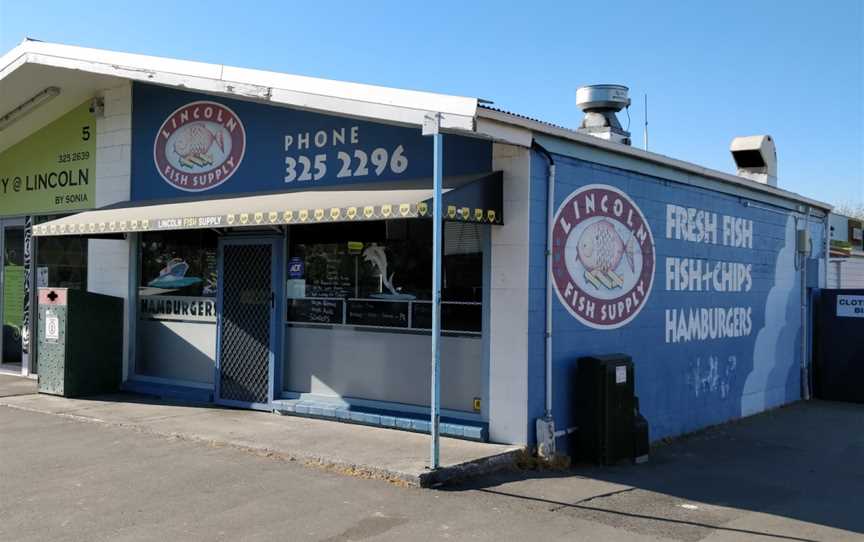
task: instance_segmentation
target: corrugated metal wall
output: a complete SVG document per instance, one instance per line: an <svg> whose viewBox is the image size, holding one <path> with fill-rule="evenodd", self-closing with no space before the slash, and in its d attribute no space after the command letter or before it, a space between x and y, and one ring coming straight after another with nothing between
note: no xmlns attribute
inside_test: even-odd
<svg viewBox="0 0 864 542"><path fill-rule="evenodd" d="M827 288L864 288L864 257L852 257L850 258L834 258L829 260L827 283Z"/></svg>

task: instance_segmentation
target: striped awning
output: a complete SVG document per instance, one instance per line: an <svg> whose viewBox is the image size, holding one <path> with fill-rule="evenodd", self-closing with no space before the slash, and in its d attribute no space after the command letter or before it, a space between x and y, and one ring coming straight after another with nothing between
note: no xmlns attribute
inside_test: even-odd
<svg viewBox="0 0 864 542"><path fill-rule="evenodd" d="M147 205L120 205L76 214L33 226L34 236L61 236L78 235L95 236L139 232L172 230L238 228L408 218L432 218L432 189L409 188L389 190L334 190L302 191L254 196ZM501 172L498 172L444 191L442 215L444 220L492 224L502 224Z"/></svg>

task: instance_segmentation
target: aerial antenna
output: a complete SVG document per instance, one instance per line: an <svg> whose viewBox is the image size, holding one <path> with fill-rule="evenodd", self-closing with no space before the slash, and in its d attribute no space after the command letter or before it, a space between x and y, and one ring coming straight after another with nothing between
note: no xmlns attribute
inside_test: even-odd
<svg viewBox="0 0 864 542"><path fill-rule="evenodd" d="M644 93L644 132L643 136L644 140L644 150L648 152L648 108L647 93Z"/></svg>

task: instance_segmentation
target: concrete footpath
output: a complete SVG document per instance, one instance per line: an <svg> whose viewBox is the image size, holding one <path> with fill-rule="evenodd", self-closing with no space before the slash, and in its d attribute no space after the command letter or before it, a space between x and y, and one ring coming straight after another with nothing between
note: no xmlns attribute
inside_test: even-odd
<svg viewBox="0 0 864 542"><path fill-rule="evenodd" d="M36 394L36 381L12 376L0 375L0 406L133 429L140 432L207 443L219 446L229 446L363 477L382 479L410 485L426 487L443 482L476 476L511 467L518 448L509 446L446 438L441 438L441 468L433 472L428 471L430 442L429 435L351 424L247 410L168 402L145 396L125 393L76 399Z"/></svg>

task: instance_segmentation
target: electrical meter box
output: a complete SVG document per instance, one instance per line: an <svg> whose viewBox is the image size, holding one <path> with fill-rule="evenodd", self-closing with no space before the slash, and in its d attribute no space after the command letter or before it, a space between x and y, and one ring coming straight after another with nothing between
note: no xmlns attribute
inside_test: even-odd
<svg viewBox="0 0 864 542"><path fill-rule="evenodd" d="M120 298L65 288L40 288L38 292L38 325L37 330L38 392L70 397L118 391L121 381L123 340L123 302Z"/></svg>

